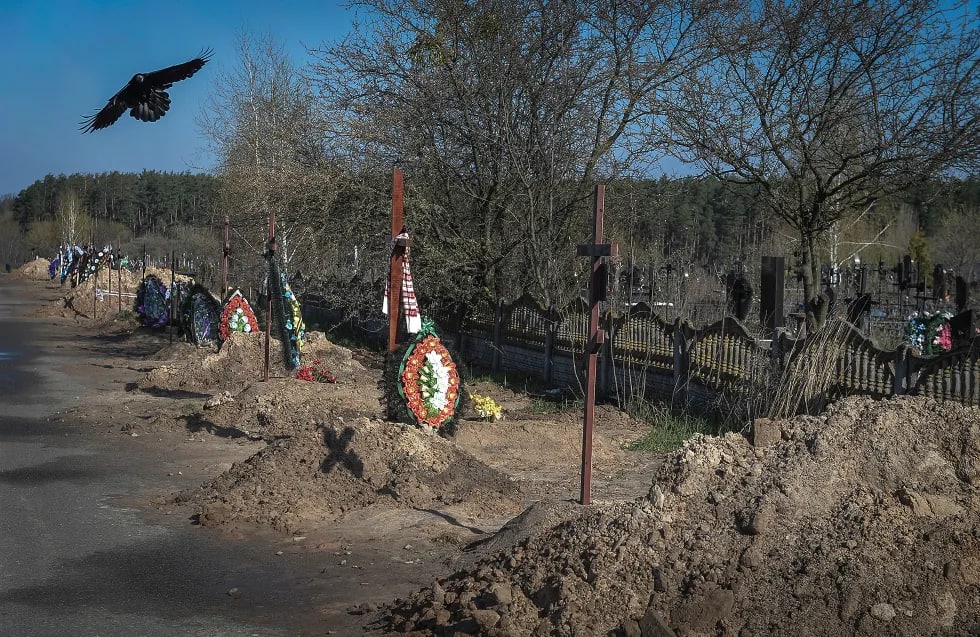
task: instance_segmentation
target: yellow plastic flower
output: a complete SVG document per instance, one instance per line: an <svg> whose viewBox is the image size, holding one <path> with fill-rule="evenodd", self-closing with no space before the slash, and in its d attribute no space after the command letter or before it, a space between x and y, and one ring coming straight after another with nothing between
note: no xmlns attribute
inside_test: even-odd
<svg viewBox="0 0 980 637"><path fill-rule="evenodd" d="M502 419L502 407L494 401L491 397L470 393L470 397L473 401L475 410L480 418L489 421L494 421Z"/></svg>

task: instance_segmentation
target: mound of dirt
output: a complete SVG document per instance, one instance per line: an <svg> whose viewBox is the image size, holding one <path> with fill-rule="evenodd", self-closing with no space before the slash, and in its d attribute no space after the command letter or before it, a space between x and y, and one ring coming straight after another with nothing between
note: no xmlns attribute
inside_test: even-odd
<svg viewBox="0 0 980 637"><path fill-rule="evenodd" d="M202 429L214 433L239 431L253 439L261 438L270 441L294 435L311 421L321 421L336 417L351 418L375 414L380 416L381 406L376 382L363 383L356 375L339 379L337 383L314 383L291 378L274 378L266 382L252 382L236 395L228 391L216 394L203 405L205 410L194 429Z"/></svg>
<svg viewBox="0 0 980 637"><path fill-rule="evenodd" d="M152 370L139 384L140 389L147 390L210 392L216 390L237 394L262 377L265 363L265 336L261 333L234 332L218 349L209 347L197 348L187 343L178 343L161 349L153 358L169 363ZM333 344L320 332L310 332L302 356L302 366L319 359L318 367L329 370L341 384L363 378L366 370L353 356L350 350ZM287 371L283 364L282 348L278 339L272 338L270 342L270 376L293 378L295 371Z"/></svg>
<svg viewBox="0 0 980 637"><path fill-rule="evenodd" d="M38 316L59 316L69 318L80 314L89 317L94 313L97 318L111 317L117 313L120 307L119 291L121 286L123 296L121 304L122 311L133 311L135 296L144 276L142 271L115 270L101 269L97 278L90 278L73 287L66 283L62 285L63 295L61 299L39 307L34 314ZM150 267L146 271L146 276L153 274L169 285L170 281L170 270ZM188 282L191 278L177 274L175 280ZM43 280L49 280L45 264Z"/></svg>
<svg viewBox="0 0 980 637"><path fill-rule="evenodd" d="M308 523L318 524L367 507L425 509L461 505L476 516L518 510L519 488L507 475L491 468L455 447L451 442L417 428L361 417L348 422L339 417L329 422L310 422L292 437L280 439L205 485L179 495L176 501L193 503L198 509L198 522L204 526L220 526L237 520L267 525L286 533L296 532Z"/></svg>
<svg viewBox="0 0 980 637"><path fill-rule="evenodd" d="M801 417L779 423L782 438L769 448L753 448L741 436L697 437L667 458L645 499L592 507L545 531L530 533L528 538L394 604L381 620L386 630L429 635L475 634L498 635L848 635L852 634L965 635L980 632L980 411L920 398L904 397L885 401L851 397L831 407L823 417ZM506 532L520 538L512 523Z"/></svg>
<svg viewBox="0 0 980 637"><path fill-rule="evenodd" d="M12 272L11 277L31 280L36 281L46 281L50 279L49 272L50 261L43 258L39 258L27 262Z"/></svg>

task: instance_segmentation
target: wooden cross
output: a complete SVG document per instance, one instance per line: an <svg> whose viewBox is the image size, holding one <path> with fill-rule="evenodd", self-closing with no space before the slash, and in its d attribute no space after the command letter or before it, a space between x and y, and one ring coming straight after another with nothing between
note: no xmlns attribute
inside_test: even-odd
<svg viewBox="0 0 980 637"><path fill-rule="evenodd" d="M275 232L275 212L272 208L269 215L268 244L266 256L268 260L266 294L267 298L266 311L266 320L264 346L264 360L263 381L269 381L271 327L272 325L272 298L273 290L278 288L272 282L271 277L274 268L271 267L274 261L277 247Z"/></svg>
<svg viewBox="0 0 980 637"><path fill-rule="evenodd" d="M229 232L230 221L227 214L224 219L224 241L222 251L222 290L221 295L223 299L228 289L229 259L231 250Z"/></svg>
<svg viewBox="0 0 980 637"><path fill-rule="evenodd" d="M401 293L402 277L405 249L411 246L411 240L397 237L405 231L404 220L404 199L403 172L397 166L393 170L392 215L391 230L393 245L390 261L388 296L389 331L388 352L394 352L398 347L397 331L401 314Z"/></svg>
<svg viewBox="0 0 980 637"><path fill-rule="evenodd" d="M580 504L587 505L591 503L591 477L597 355L606 338L605 330L599 328L599 313L600 303L606 299L608 272L605 257L618 257L618 245L614 243L603 243L604 184L598 184L595 189L594 198L594 231L592 243L576 245L577 256L583 256L592 258L589 288L590 296L589 340L586 345L587 365L582 454Z"/></svg>

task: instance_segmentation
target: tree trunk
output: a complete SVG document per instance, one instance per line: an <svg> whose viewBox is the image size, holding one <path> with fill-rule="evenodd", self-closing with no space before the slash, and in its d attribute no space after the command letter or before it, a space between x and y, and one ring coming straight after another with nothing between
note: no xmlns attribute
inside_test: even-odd
<svg viewBox="0 0 980 637"><path fill-rule="evenodd" d="M819 286L820 280L820 265L816 252L814 234L801 230L801 263L800 268L803 281L803 300L806 317L806 324L809 331L822 326L827 313L819 310L826 299L821 298Z"/></svg>

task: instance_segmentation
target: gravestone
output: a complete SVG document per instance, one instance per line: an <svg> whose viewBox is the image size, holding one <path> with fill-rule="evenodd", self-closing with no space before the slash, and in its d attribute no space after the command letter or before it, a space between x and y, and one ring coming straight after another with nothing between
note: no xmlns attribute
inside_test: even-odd
<svg viewBox="0 0 980 637"><path fill-rule="evenodd" d="M951 335L954 346L967 342L973 337L973 314L972 310L966 310L958 313L949 320Z"/></svg>
<svg viewBox="0 0 980 637"><path fill-rule="evenodd" d="M955 283L955 303L958 311L962 312L966 307L968 303L969 292L967 283L962 276L956 276Z"/></svg>
<svg viewBox="0 0 980 637"><path fill-rule="evenodd" d="M785 327L784 306L784 274L785 268L784 257L764 256L761 259L760 321L763 327L771 334L777 328Z"/></svg>
<svg viewBox="0 0 980 637"><path fill-rule="evenodd" d="M946 272L942 264L937 264L934 269L933 273L932 282L933 297L940 300L945 299L948 294L948 288L946 282Z"/></svg>
<svg viewBox="0 0 980 637"><path fill-rule="evenodd" d="M740 321L745 321L751 308L753 297L753 288L746 278L742 275L733 271L728 274L726 282L728 297L728 310Z"/></svg>

